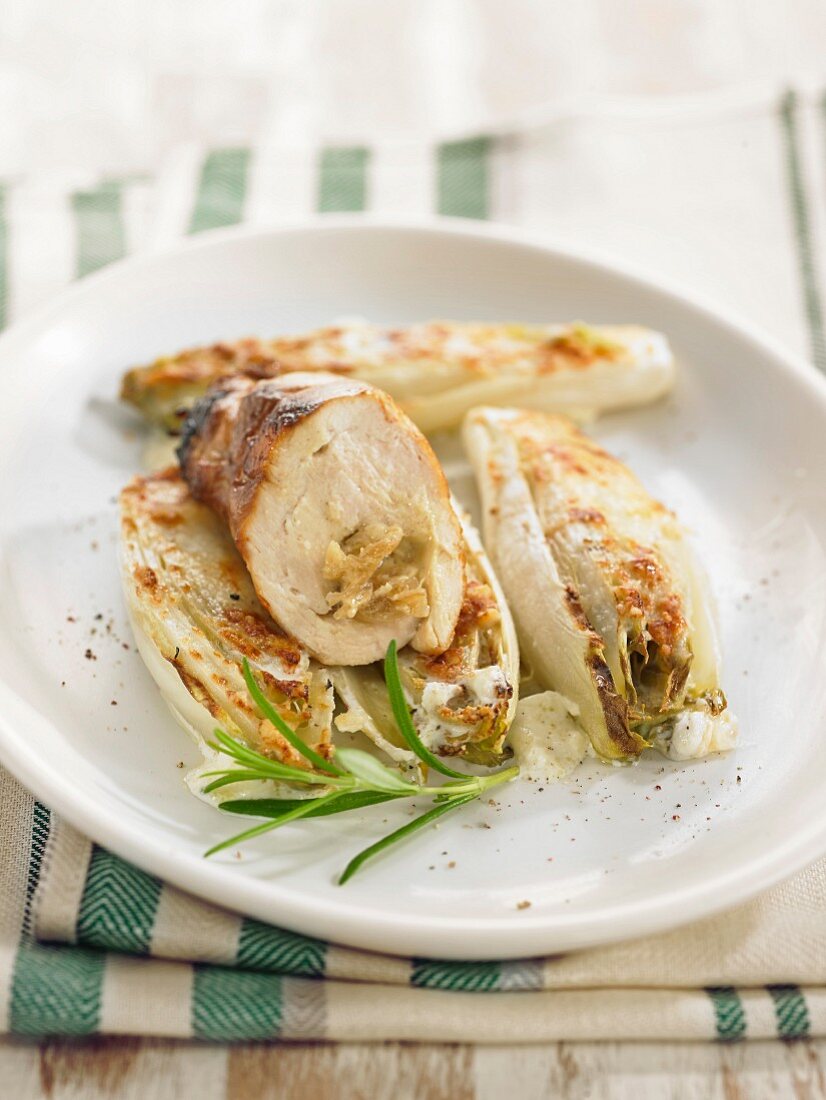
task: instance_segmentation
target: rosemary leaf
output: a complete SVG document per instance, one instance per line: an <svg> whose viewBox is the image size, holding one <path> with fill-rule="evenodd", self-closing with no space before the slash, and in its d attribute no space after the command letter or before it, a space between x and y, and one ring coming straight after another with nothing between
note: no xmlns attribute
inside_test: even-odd
<svg viewBox="0 0 826 1100"><path fill-rule="evenodd" d="M244 657L243 666L243 673L246 684L251 696L263 714L276 728L292 746L315 766L319 770L329 774L342 775L341 769L331 762L326 760L317 753L300 738L283 719L264 695L254 677L248 660Z"/></svg>
<svg viewBox="0 0 826 1100"><path fill-rule="evenodd" d="M203 788L203 793L210 793L223 787L241 782L288 782L292 785L298 785L298 780L287 780L251 770L238 769L230 769L220 773L204 773L204 777L211 775L218 776ZM319 786L315 782L305 785L312 787Z"/></svg>
<svg viewBox="0 0 826 1100"><path fill-rule="evenodd" d="M217 776L202 788L203 793L207 794L231 784L250 781L261 781L264 777L258 772L238 768L218 773L203 773L203 778L213 775ZM267 780L272 779L268 775Z"/></svg>
<svg viewBox="0 0 826 1100"><path fill-rule="evenodd" d="M424 745L415 729L407 704L400 678L395 640L391 640L388 647L384 664L385 681L392 710L398 729L409 748L420 760L436 771L448 777L466 780L468 776L449 768Z"/></svg>
<svg viewBox="0 0 826 1100"><path fill-rule="evenodd" d="M361 750L349 748L338 748L336 758L344 768L364 785L374 790L394 792L410 795L416 793L417 786L405 780L396 772L391 771L379 762L376 758Z"/></svg>
<svg viewBox="0 0 826 1100"><path fill-rule="evenodd" d="M277 819L267 821L217 844L204 853L205 858L234 845L256 837L306 815L313 809L313 804L325 801L332 801L336 796L332 794L317 800L313 799L301 800L302 804L294 808Z"/></svg>
<svg viewBox="0 0 826 1100"><path fill-rule="evenodd" d="M346 883L359 869L365 862L387 848L426 826L452 810L477 798L478 792L474 791L468 794L459 795L446 802L441 803L358 853L347 865L339 880L339 885Z"/></svg>
<svg viewBox="0 0 826 1100"><path fill-rule="evenodd" d="M256 771L261 779L278 779L307 784L327 785L342 781L344 776L321 775L315 772L290 766L264 756L253 750L216 728L214 734L219 744L212 746L225 753L244 766L246 770ZM231 769L219 769L222 773Z"/></svg>
<svg viewBox="0 0 826 1100"><path fill-rule="evenodd" d="M404 795L377 791L355 791L338 794L334 799L319 798L310 800L315 804L306 816L313 817L330 815L382 803L404 797ZM220 808L231 813L242 815L277 818L305 800L285 799L237 799L224 801Z"/></svg>

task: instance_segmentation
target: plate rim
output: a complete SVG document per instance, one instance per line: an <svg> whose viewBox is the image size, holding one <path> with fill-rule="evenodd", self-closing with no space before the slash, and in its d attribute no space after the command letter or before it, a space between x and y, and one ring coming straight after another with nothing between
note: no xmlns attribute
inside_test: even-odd
<svg viewBox="0 0 826 1100"><path fill-rule="evenodd" d="M0 668L0 761L29 791L90 839L167 883L221 907L333 942L369 951L449 959L504 960L604 945L670 930L741 904L787 877L826 852L826 808L809 822L808 828L778 842L741 865L685 887L669 887L652 898L612 904L590 914L536 916L521 912L492 918L413 917L377 912L368 905L343 902L332 909L328 901L283 889L282 883L238 873L237 867L206 861L145 838L94 803L88 805L47 761L34 761L26 749L22 731L6 714L21 707L32 721L61 736L59 727L36 712L4 679ZM236 239L275 237L287 233L401 231L496 241L519 246L594 268L689 307L767 356L781 376L790 374L812 394L826 421L826 379L809 362L733 311L720 311L706 298L610 254L586 248L560 236L505 225L439 217L401 219L360 215L327 215L263 226L237 226L212 230L166 247L126 258L70 286L0 334L0 372L17 344L26 341L81 299L95 294L99 286L132 276L143 268L183 253L208 249Z"/></svg>

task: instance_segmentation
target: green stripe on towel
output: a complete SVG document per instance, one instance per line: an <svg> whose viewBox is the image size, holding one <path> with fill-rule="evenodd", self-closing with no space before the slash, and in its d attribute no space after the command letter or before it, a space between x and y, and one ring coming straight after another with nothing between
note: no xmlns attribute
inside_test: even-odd
<svg viewBox="0 0 826 1100"><path fill-rule="evenodd" d="M747 1029L747 1024L745 1012L742 1002L736 989L730 985L721 987L710 987L705 990L713 1003L717 1039L723 1041L733 1041L745 1038Z"/></svg>
<svg viewBox="0 0 826 1100"><path fill-rule="evenodd" d="M332 147L321 150L319 165L318 200L318 211L322 213L337 212L359 212L365 210L367 203L367 170L369 159L369 150L363 147Z"/></svg>
<svg viewBox="0 0 826 1100"><path fill-rule="evenodd" d="M766 987L773 1000L777 1023L778 1037L786 1039L795 1039L807 1037L810 1033L810 1019L804 995L797 985L773 985Z"/></svg>
<svg viewBox="0 0 826 1100"><path fill-rule="evenodd" d="M281 1026L283 1004L283 987L281 978L274 975L199 965L195 967L192 1006L192 1031L197 1038L225 1041L264 1039L278 1037Z"/></svg>
<svg viewBox="0 0 826 1100"><path fill-rule="evenodd" d="M442 215L486 219L489 215L489 194L488 161L491 143L487 137L479 137L470 140L446 143L439 146L437 154L437 212Z"/></svg>
<svg viewBox="0 0 826 1100"><path fill-rule="evenodd" d="M495 991L499 987L501 966L498 962L443 962L425 959L414 959L410 981L413 986L424 988L469 992Z"/></svg>
<svg viewBox="0 0 826 1100"><path fill-rule="evenodd" d="M32 905L41 874L45 851L51 828L51 813L47 807L35 800L33 806L31 828L31 837L27 877L25 905L22 926L22 935L25 937L31 934L32 914Z"/></svg>
<svg viewBox="0 0 826 1100"><path fill-rule="evenodd" d="M209 152L202 163L195 201L188 230L189 235L206 230L234 225L241 221L246 194L251 154L247 147L215 149Z"/></svg>
<svg viewBox="0 0 826 1100"><path fill-rule="evenodd" d="M43 945L25 942L20 946L16 962L11 1002L11 1032L21 1035L57 1035L76 1036L94 1034L100 1027L103 980L106 956L100 952L73 947Z"/></svg>
<svg viewBox="0 0 826 1100"><path fill-rule="evenodd" d="M88 946L109 948L136 954L148 954L162 886L161 881L100 848L95 847L90 861L77 921L77 939Z"/></svg>
<svg viewBox="0 0 826 1100"><path fill-rule="evenodd" d="M95 189L76 192L70 197L74 214L77 238L76 265L76 277L83 277L125 256L126 252L125 230L122 212L122 184L117 181L106 181Z"/></svg>
<svg viewBox="0 0 826 1100"><path fill-rule="evenodd" d="M293 976L324 977L327 946L324 942L270 926L252 919L244 919L241 929L236 959L236 965L246 968Z"/></svg>
<svg viewBox="0 0 826 1100"><path fill-rule="evenodd" d="M105 956L97 952L70 947L44 946L31 941L31 907L40 878L51 825L51 812L36 800L32 808L31 835L29 850L25 908L20 942L15 961L9 1009L10 1031L20 1035L86 1035L94 1033L99 1027Z"/></svg>

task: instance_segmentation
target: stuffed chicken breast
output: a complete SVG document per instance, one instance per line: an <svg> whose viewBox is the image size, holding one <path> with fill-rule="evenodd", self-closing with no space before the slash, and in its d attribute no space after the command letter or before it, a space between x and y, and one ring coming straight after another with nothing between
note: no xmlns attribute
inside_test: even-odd
<svg viewBox="0 0 826 1100"><path fill-rule="evenodd" d="M140 653L177 720L205 747L217 725L249 746L295 766L304 766L303 758L257 710L244 684L242 664L246 657L264 693L302 739L327 759L334 755L334 737L364 734L404 769L417 766L394 725L380 663L357 667L324 666L300 642L277 625L258 598L245 565L223 521L207 506L195 500L177 468L159 473L135 478L121 493L121 566L126 599ZM448 647L437 657L406 647L398 653L401 678L419 734L433 751L485 763L497 762L518 701L519 655L509 611L475 532L461 519L464 554L462 598L459 617Z"/></svg>
<svg viewBox="0 0 826 1100"><path fill-rule="evenodd" d="M216 379L239 372L267 379L291 371L326 371L361 379L388 392L424 432L457 427L465 413L476 404L527 405L534 408L575 415L651 402L673 386L674 360L664 335L636 325L586 325L581 323L538 325L432 322L403 327L387 327L361 322L325 328L307 334L266 340L247 339L188 350L129 371L123 379L121 395L153 421L178 432L190 408Z"/></svg>
<svg viewBox="0 0 826 1100"><path fill-rule="evenodd" d="M239 376L219 381L193 411L178 450L182 473L196 499L209 505L227 524L259 598L273 619L321 663L347 666L368 664L382 658L391 639L429 656L442 654L451 644L464 601L465 542L443 473L427 440L386 394L364 383L327 374L296 372L265 381Z"/></svg>
<svg viewBox="0 0 826 1100"><path fill-rule="evenodd" d="M464 424L464 441L473 464L483 503L485 542L514 615L524 655L540 683L567 696L579 709L579 718L597 753L608 760L634 757L652 742L681 758L731 746L736 730L720 686L718 649L706 581L674 515L651 498L629 470L562 417L516 410L481 408L471 411Z"/></svg>

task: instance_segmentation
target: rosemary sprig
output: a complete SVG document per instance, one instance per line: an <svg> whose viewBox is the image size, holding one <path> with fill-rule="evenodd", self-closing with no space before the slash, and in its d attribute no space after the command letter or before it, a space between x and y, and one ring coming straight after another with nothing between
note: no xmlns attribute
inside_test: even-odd
<svg viewBox="0 0 826 1100"><path fill-rule="evenodd" d="M393 844L403 839L407 836L425 827L452 810L478 797L476 791L463 795L454 797L437 805L432 809L416 818L358 853L348 864L339 879L339 885L345 884L367 860Z"/></svg>
<svg viewBox="0 0 826 1100"><path fill-rule="evenodd" d="M463 779L465 776L443 764L421 741L414 726L405 698L399 672L395 640L390 640L386 654L384 664L385 681L395 721L400 733L410 749L421 761L434 770L446 776Z"/></svg>
<svg viewBox="0 0 826 1100"><path fill-rule="evenodd" d="M347 865L338 882L346 883L366 861L444 815L479 797L485 790L515 778L519 769L511 767L482 776L462 773L449 768L423 744L415 728L401 684L395 641L390 642L384 664L388 696L396 725L408 748L429 768L444 775L448 781L436 786L412 783L368 753L353 748L338 748L334 763L323 758L299 738L265 697L245 659L244 677L254 702L290 745L305 757L314 770L296 767L266 757L217 729L212 747L232 758L234 766L204 773L210 780L203 789L208 793L239 782L268 780L286 782L307 792L305 798L233 800L224 801L221 808L236 814L260 816L267 820L210 848L204 855L208 856L304 817L324 816L404 798L427 797L434 799L435 806L358 853Z"/></svg>

